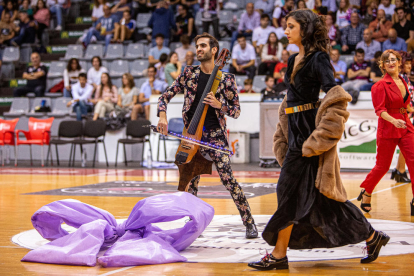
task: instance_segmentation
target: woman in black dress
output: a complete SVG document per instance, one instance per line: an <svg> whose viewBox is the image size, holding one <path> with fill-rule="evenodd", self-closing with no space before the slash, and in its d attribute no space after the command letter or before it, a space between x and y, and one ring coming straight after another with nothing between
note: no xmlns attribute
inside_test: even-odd
<svg viewBox="0 0 414 276"><path fill-rule="evenodd" d="M275 246L272 254L268 254L257 262L249 263L249 266L260 270L283 269L288 269L287 248L294 249L329 248L358 243L365 240L367 244L368 256L361 260L361 264L374 261L378 256L380 248L388 242L389 238L385 233L375 231L359 209L349 201L341 202L330 199L323 195L315 186L320 156L304 157L302 153L302 145L315 129L315 120L318 109L311 109L306 111L288 114L288 150L283 165L277 187L278 209L268 223L262 235L264 240L270 245ZM329 44L324 18L316 15L311 10L297 10L288 14L286 33L289 43L298 45L300 50L298 54L292 55L288 61L288 67L284 82L288 85L287 102L288 108L318 102L320 89L327 92L336 85L333 68L330 63L328 52Z"/></svg>

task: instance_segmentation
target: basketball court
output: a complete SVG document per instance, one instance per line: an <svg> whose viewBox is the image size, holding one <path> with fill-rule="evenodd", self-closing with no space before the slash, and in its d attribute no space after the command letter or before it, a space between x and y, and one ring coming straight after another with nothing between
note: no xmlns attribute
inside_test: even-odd
<svg viewBox="0 0 414 276"><path fill-rule="evenodd" d="M216 171L210 176L203 176L200 182L199 197L214 207L215 211L214 219L201 236L188 248L181 253L189 262L146 266L109 268L74 266L19 262L30 250L36 248L47 242L33 228L30 218L40 207L56 200L75 199L108 211L119 221L125 220L136 203L140 200L153 195L175 193L179 177L177 170L138 169L131 166L118 169L90 168L67 168L9 167L0 168L0 275L241 275L275 274L276 271L260 272L247 267L248 262L260 259L266 251L272 249L261 238L250 240L244 238L244 228L236 208L229 194L221 184ZM370 264L360 264L359 260L364 254L365 243L331 249L295 250L287 251L291 269L277 273L283 275L413 275L414 261L414 217L410 217L411 183L395 183L387 174L377 187L372 199L372 212L366 216L376 229L386 231L391 237L389 244L384 247L378 260ZM233 168L235 176L245 192L248 199L260 233L278 206L275 192L280 169L261 169L256 164L244 165L234 164ZM342 178L350 200L359 206L356 198L360 192L359 185L369 172L342 172ZM179 227L183 220L172 223ZM65 226L69 232L75 230Z"/></svg>

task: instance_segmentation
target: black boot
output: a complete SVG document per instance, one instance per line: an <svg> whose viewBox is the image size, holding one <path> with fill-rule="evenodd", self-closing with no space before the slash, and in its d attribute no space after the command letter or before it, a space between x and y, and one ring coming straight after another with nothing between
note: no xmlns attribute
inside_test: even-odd
<svg viewBox="0 0 414 276"><path fill-rule="evenodd" d="M397 170L396 174L395 175L395 181L399 183L407 183L411 182L411 181L408 177L406 172L402 173Z"/></svg>
<svg viewBox="0 0 414 276"><path fill-rule="evenodd" d="M258 237L258 233L256 225L253 223L248 223L246 226L246 238L249 239L257 238Z"/></svg>
<svg viewBox="0 0 414 276"><path fill-rule="evenodd" d="M260 261L256 262L249 263L248 266L259 270L270 270L274 269L278 270L283 269L287 269L289 268L288 263L288 259L286 255L284 258L278 259L274 258L271 254L266 254Z"/></svg>
<svg viewBox="0 0 414 276"><path fill-rule="evenodd" d="M375 232L374 236L372 240L366 243L366 247L368 255L368 256L362 259L361 258L361 263L369 263L374 261L378 258L381 247L386 245L390 239L390 237L386 234L380 231L375 231Z"/></svg>
<svg viewBox="0 0 414 276"><path fill-rule="evenodd" d="M410 202L411 212L411 216L414 216L414 199L413 197L411 204Z"/></svg>
<svg viewBox="0 0 414 276"><path fill-rule="evenodd" d="M389 179L394 180L398 170L396 168L392 170L391 174L391 178Z"/></svg>

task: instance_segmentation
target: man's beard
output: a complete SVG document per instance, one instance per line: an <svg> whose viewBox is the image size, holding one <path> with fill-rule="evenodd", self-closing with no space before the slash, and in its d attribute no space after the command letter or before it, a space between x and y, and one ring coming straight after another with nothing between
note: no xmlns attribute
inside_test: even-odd
<svg viewBox="0 0 414 276"><path fill-rule="evenodd" d="M210 61L212 58L212 53L210 52L206 52L202 57L198 57L197 55L197 60L201 62Z"/></svg>

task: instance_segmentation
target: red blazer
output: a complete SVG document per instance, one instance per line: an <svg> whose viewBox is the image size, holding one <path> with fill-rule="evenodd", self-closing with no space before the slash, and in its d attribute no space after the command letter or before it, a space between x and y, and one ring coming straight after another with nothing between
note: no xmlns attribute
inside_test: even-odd
<svg viewBox="0 0 414 276"><path fill-rule="evenodd" d="M388 112L392 117L406 121L407 131L414 133L414 126L410 121L407 113L403 114L399 113L395 113L395 109L406 108L410 103L410 94L404 103L400 90L393 80L390 75L386 73L385 76L372 87L372 99L376 114L379 116L377 134L377 138L401 138L406 130L401 128L397 128L392 124L381 117L381 112ZM406 88L407 93L410 93L404 79L399 76L399 77L403 82Z"/></svg>

